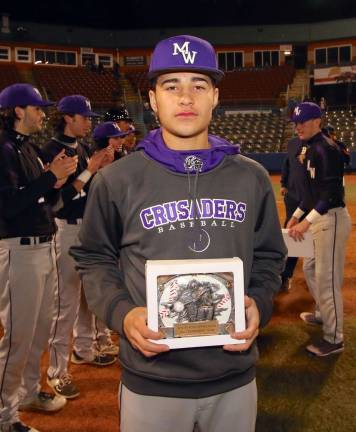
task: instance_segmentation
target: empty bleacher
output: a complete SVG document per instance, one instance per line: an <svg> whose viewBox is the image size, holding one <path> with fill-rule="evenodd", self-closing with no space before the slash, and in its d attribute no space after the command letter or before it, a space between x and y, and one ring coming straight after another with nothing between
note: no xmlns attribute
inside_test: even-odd
<svg viewBox="0 0 356 432"><path fill-rule="evenodd" d="M125 75L129 81L131 85L136 92L139 90L140 91L142 95L147 95L149 88L149 84L146 76L147 74L147 70L141 70L143 69L135 70L130 69L132 70L126 72Z"/></svg>
<svg viewBox="0 0 356 432"><path fill-rule="evenodd" d="M0 91L6 87L15 83L23 82L22 81L22 80L16 67L16 66L12 65L8 65L4 64L6 65L0 65Z"/></svg>
<svg viewBox="0 0 356 432"><path fill-rule="evenodd" d="M356 111L348 110L340 110L338 111L327 111L325 118L325 123L331 124L336 130L337 139L343 142L349 147L351 151L356 151Z"/></svg>
<svg viewBox="0 0 356 432"><path fill-rule="evenodd" d="M209 132L222 137L235 144L240 144L242 153L261 152L277 152L281 151L285 126L285 120L284 116L270 112L253 112L249 113L239 113L227 115L216 115L213 120L210 126Z"/></svg>
<svg viewBox="0 0 356 432"><path fill-rule="evenodd" d="M241 105L250 104L273 105L275 104L281 92L286 90L287 85L292 82L295 72L294 67L285 64L284 66L272 67L262 69L242 70L226 72L225 77L221 83L220 88L220 100L222 105L226 105L237 104Z"/></svg>
<svg viewBox="0 0 356 432"><path fill-rule="evenodd" d="M33 73L36 81L46 92L49 98L54 100L58 100L64 96L72 94L81 94L89 98L93 106L105 108L110 107L114 104L115 94L119 91L118 82L114 77L110 70L102 74L91 71L83 67L76 68L62 67L34 66Z"/></svg>

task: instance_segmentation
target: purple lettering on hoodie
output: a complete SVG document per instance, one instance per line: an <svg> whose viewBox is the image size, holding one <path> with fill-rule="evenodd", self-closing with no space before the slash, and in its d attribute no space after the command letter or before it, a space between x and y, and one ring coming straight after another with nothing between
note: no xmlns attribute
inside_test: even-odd
<svg viewBox="0 0 356 432"><path fill-rule="evenodd" d="M188 200L177 201L177 208L179 216L179 220L187 220L189 217L189 205Z"/></svg>
<svg viewBox="0 0 356 432"><path fill-rule="evenodd" d="M236 220L236 216L235 213L237 209L237 205L235 201L230 200L226 200L226 219L231 220Z"/></svg>
<svg viewBox="0 0 356 432"><path fill-rule="evenodd" d="M213 215L213 205L212 200L208 199L201 199L201 218L205 219L206 218L211 218Z"/></svg>
<svg viewBox="0 0 356 432"><path fill-rule="evenodd" d="M243 222L245 218L246 212L246 207L247 209L246 203L240 202L239 202L237 206L237 211L236 220L239 222Z"/></svg>
<svg viewBox="0 0 356 432"><path fill-rule="evenodd" d="M164 208L165 208L166 216L169 222L176 222L177 220L177 213L176 202L174 201L172 202L163 204Z"/></svg>
<svg viewBox="0 0 356 432"><path fill-rule="evenodd" d="M219 199L214 199L214 217L219 219L223 219L225 215L224 214L224 206L225 200Z"/></svg>
<svg viewBox="0 0 356 432"><path fill-rule="evenodd" d="M157 226L164 225L168 223L168 221L165 215L165 211L163 206L161 205L156 205L156 206L151 207L154 218L154 225Z"/></svg>
<svg viewBox="0 0 356 432"><path fill-rule="evenodd" d="M140 213L140 217L142 224L143 225L145 229L150 229L154 227L155 225L153 219L152 212L150 208L149 208L142 210Z"/></svg>
<svg viewBox="0 0 356 432"><path fill-rule="evenodd" d="M195 200L190 202L190 206L189 219L193 220L193 219L202 217L201 216L201 209L200 211L198 200Z"/></svg>
<svg viewBox="0 0 356 432"><path fill-rule="evenodd" d="M179 221L198 219L211 219L215 218L220 219L235 220L240 222L244 220L246 211L246 204L223 199L216 199L214 200L206 198L202 199L197 198L197 193L199 189L199 175L213 169L223 162L226 155L235 155L240 153L240 149L238 145L233 145L229 142L217 136L208 135L209 148L198 150L173 150L167 147L163 139L161 129L156 129L148 134L137 146L136 150L143 150L148 157L159 163L169 170L177 173L195 175L194 182L197 187L196 191L194 185L192 199L188 199L172 202L158 204L141 211L141 219L143 226L147 229ZM200 164L187 164L186 161L196 158ZM195 171L199 168L199 172ZM190 185L188 177L187 181Z"/></svg>

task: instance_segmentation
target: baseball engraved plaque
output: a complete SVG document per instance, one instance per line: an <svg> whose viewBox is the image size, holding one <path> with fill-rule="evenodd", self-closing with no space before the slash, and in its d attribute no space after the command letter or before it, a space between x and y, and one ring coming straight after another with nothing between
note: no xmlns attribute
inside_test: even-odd
<svg viewBox="0 0 356 432"><path fill-rule="evenodd" d="M216 345L241 342L230 337L230 333L236 329L241 330L245 328L244 315L242 262L237 258L231 259L148 261L146 267L148 326L153 330L162 330L167 337L160 341L173 348Z"/></svg>

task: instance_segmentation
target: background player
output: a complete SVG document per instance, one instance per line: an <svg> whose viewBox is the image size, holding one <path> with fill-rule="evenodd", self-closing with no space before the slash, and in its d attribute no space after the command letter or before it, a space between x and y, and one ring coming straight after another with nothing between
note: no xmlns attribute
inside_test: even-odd
<svg viewBox="0 0 356 432"><path fill-rule="evenodd" d="M313 236L315 254L314 258L305 258L303 268L308 286L316 304L315 313L303 312L300 317L306 322L313 324L322 324L323 332L323 338L307 346L307 351L318 356L325 356L343 351L344 347L343 338L343 310L342 287L346 242L351 230L351 221L344 202L343 177L344 169L344 158L337 144L321 133L321 121L322 113L318 105L310 102L305 102L298 105L294 110L292 120L296 125L296 132L302 143L298 156L299 161L304 168L304 173L306 181L302 200L287 225L290 235L296 240L303 239L303 233L310 229ZM299 220L305 213L306 217L300 223Z"/></svg>
<svg viewBox="0 0 356 432"><path fill-rule="evenodd" d="M0 115L1 125L0 148L0 318L4 333L0 343L0 431L5 432L23 432L36 430L21 423L19 419L18 410L58 411L66 404L66 399L40 391L40 358L48 342L54 307L54 302L57 280L53 237L56 229L51 207L56 199L55 187L60 185L76 169L77 159L68 157L62 152L53 160L46 171L40 161L35 148L30 142L30 136L42 130L45 115L42 108L54 104L43 99L37 89L28 84L14 84L4 89L0 94Z"/></svg>
<svg viewBox="0 0 356 432"><path fill-rule="evenodd" d="M56 113L51 120L57 134L42 148L42 157L45 162L51 162L61 151L78 157L78 166L75 172L71 175L60 189L61 206L56 210L56 222L58 226L57 243L59 278L59 285L57 307L53 317L52 335L49 346L49 354L48 383L56 393L69 399L79 396L79 391L68 371L68 364L71 348L73 327L75 323L74 336L74 350L72 361L78 364L87 363L99 366L105 366L111 364L115 361L115 357L108 354L97 353L93 344L93 315L88 309L79 278L74 266L74 261L68 254L69 247L77 243L77 237L82 220L86 201L86 197L91 179L99 168L112 160L113 155L106 149L97 152L91 157L88 147L78 141L90 132L92 124L92 117L99 116L92 111L89 100L81 95L71 95L61 99L58 104Z"/></svg>
<svg viewBox="0 0 356 432"><path fill-rule="evenodd" d="M126 155L130 153L134 150L136 143L136 132L135 128L133 124L133 120L130 116L128 110L123 106L119 108L114 108L107 111L104 116L104 122L109 121L114 122L117 124L121 131L129 133L125 137L121 153L122 155Z"/></svg>
<svg viewBox="0 0 356 432"><path fill-rule="evenodd" d="M93 136L95 143L92 149L95 151L107 148L108 147L112 148L114 152L114 159L117 160L124 156L125 156L123 147L125 142L125 137L131 132L127 131L121 131L117 123L108 121L100 124L94 129Z"/></svg>
<svg viewBox="0 0 356 432"><path fill-rule="evenodd" d="M281 180L281 194L283 197L286 213L286 217L284 226L286 226L301 200L305 186L305 178L304 169L297 158L297 156L300 152L301 142L299 138L292 138L287 145L287 155L282 167ZM281 276L282 280L281 291L287 291L291 289L293 275L298 259L297 257L288 257L286 263L285 268Z"/></svg>

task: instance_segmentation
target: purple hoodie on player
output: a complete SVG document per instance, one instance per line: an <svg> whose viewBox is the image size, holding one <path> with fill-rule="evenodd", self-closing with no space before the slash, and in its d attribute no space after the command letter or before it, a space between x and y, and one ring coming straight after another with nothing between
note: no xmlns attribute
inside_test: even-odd
<svg viewBox="0 0 356 432"><path fill-rule="evenodd" d="M226 140L217 136L209 135L208 139L211 146L209 149L195 150L196 151L186 150L182 151L172 150L167 147L163 140L161 129L157 129L150 132L137 146L137 150L143 149L146 154L151 158L162 164L172 171L180 173L185 173L189 171L195 171L204 172L209 171L214 168L224 159L225 155L232 155L240 153L240 147L232 144Z"/></svg>
<svg viewBox="0 0 356 432"><path fill-rule="evenodd" d="M239 148L218 137L209 135L210 148L196 151L177 151L169 149L163 141L162 132L158 129L150 133L138 146L138 150L99 171L91 185L78 245L71 248L71 253L77 262L89 306L108 326L120 333L120 360L123 370L121 377L122 383L132 391L147 395L197 398L225 392L249 383L255 377L255 363L258 355L255 343L247 352L239 354L227 352L220 347L203 347L192 349L175 350L147 359L130 344L123 329L123 321L128 312L136 307L146 307L145 267L147 260L166 260L223 258L240 257L244 266L245 293L254 299L260 313L261 327L271 318L273 293L278 291L286 251L283 241L273 192L267 171L256 162L239 154Z"/></svg>

